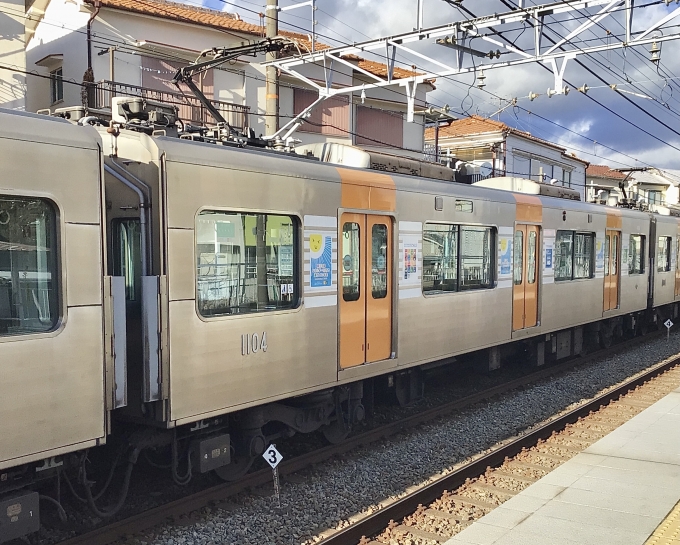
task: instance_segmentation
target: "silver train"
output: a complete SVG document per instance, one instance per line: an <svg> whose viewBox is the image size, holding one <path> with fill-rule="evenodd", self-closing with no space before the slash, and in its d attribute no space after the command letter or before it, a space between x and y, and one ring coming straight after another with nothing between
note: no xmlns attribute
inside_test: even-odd
<svg viewBox="0 0 680 545"><path fill-rule="evenodd" d="M412 401L422 390L422 371L439 364L471 361L492 370L506 354L519 351L539 364L581 353L590 344L608 345L614 338L638 333L678 315L680 272L678 268L679 219L636 211L333 165L281 151L240 149L210 141L204 134L182 139L128 125L74 124L61 119L4 111L0 113L0 396L0 543L38 529L42 484L63 480L105 517L121 506L139 454L169 465L174 481L185 484L193 473L215 471L226 480L242 476L275 438L321 430L330 441L341 441L366 412L378 382L394 389L401 403ZM96 499L110 467L122 472L111 490L114 506Z"/></svg>

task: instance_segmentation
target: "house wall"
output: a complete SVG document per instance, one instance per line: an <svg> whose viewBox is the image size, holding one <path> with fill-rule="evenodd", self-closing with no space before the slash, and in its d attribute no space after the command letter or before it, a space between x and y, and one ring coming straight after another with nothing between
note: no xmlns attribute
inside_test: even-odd
<svg viewBox="0 0 680 545"><path fill-rule="evenodd" d="M17 71L0 70L0 107L12 109L24 110L26 103L25 99L26 91L26 75L21 72L26 72L26 64L24 48L24 17L25 11L24 0L0 0L0 45L0 56L4 65L13 67Z"/></svg>
<svg viewBox="0 0 680 545"><path fill-rule="evenodd" d="M561 151L515 135L509 134L506 139L506 168L508 175L528 177L536 181L549 182L552 177L561 182L564 180L564 171L571 172L570 183L562 184L581 192L581 199L585 201L586 164L568 156L563 155ZM544 178L540 180L540 170L542 166Z"/></svg>

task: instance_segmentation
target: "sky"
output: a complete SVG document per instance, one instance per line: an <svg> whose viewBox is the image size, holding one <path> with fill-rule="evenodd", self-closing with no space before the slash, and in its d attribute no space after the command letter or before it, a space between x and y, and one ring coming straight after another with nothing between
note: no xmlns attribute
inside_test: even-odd
<svg viewBox="0 0 680 545"><path fill-rule="evenodd" d="M573 59L567 63L565 78L572 88L568 95L547 96L547 90L554 86L553 74L540 64L535 63L486 71L485 90L476 89L472 76L456 76L437 80L437 90L428 94L428 101L437 106L448 104L455 115L492 115L509 125L562 145L591 163L608 164L613 168L654 166L667 169L680 169L680 40L663 42L659 67L650 62L649 46L579 56L577 60L594 72L590 73ZM319 41L336 46L408 32L416 26L417 4L416 0L317 0L316 25ZM201 5L213 9L239 13L242 19L259 24L258 13L263 11L264 0L183 0L186 4ZM580 36L586 43L576 43L577 47L616 42L623 31L623 13L614 13ZM471 16L443 0L424 0L424 23L426 27L464 20ZM640 30L679 7L674 3L650 0L634 11L633 31ZM311 8L304 7L280 14L280 28L309 34L311 27ZM546 19L546 39L559 40L583 22L582 14ZM479 17L509 11L510 0L464 0L462 5ZM533 28L516 25L502 27L503 35L521 48L530 48L533 41ZM454 63L453 50L424 41L413 48L444 63ZM400 56L397 61L403 66L416 65L420 71L436 68L420 58ZM493 45L476 38L469 46L486 52ZM671 22L663 31L665 35L680 32L680 27ZM295 4L301 0L278 0L281 7ZM587 96L575 90L585 84L590 88ZM623 93L611 89L609 85L616 85ZM591 8L584 13L592 13L601 8ZM532 93L540 95L532 101L529 97ZM525 0L525 6L538 3ZM509 103L516 97L517 107Z"/></svg>

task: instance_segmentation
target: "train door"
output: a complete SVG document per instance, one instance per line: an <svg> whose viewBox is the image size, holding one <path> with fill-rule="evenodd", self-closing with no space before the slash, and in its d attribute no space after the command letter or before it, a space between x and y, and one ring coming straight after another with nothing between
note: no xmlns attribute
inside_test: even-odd
<svg viewBox="0 0 680 545"><path fill-rule="evenodd" d="M340 321L340 367L344 369L389 358L392 350L392 223L390 218L385 216L345 213L341 215L340 230L342 291L340 297L339 317Z"/></svg>
<svg viewBox="0 0 680 545"><path fill-rule="evenodd" d="M615 231L607 230L605 234L605 270L604 293L604 303L603 310L606 311L615 309L619 307L618 296L620 273L620 249L621 231Z"/></svg>
<svg viewBox="0 0 680 545"><path fill-rule="evenodd" d="M539 226L529 225L518 224L515 229L513 251L513 331L533 327L538 324L538 270Z"/></svg>

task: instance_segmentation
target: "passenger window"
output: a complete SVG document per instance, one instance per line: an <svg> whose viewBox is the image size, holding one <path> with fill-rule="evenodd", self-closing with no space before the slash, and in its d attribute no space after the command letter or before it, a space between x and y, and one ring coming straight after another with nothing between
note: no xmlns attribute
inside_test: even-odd
<svg viewBox="0 0 680 545"><path fill-rule="evenodd" d="M0 336L48 332L56 328L59 317L59 268L57 242L57 214L54 206L44 199L0 196Z"/></svg>
<svg viewBox="0 0 680 545"><path fill-rule="evenodd" d="M342 265L343 271L342 275L343 281L343 301L358 301L360 298L360 229L359 223L349 222L343 225L342 256L343 254Z"/></svg>
<svg viewBox="0 0 680 545"><path fill-rule="evenodd" d="M388 272L387 268L388 236L387 226L382 224L378 224L372 226L372 295L373 299L382 299L386 297L388 292Z"/></svg>
<svg viewBox="0 0 680 545"><path fill-rule="evenodd" d="M213 316L245 314L294 308L298 302L297 267L296 255L298 250L297 220L289 216L230 212L202 211L196 221L197 287L197 304L200 315L207 317Z"/></svg>
<svg viewBox="0 0 680 545"><path fill-rule="evenodd" d="M629 274L642 274L645 270L645 260L644 256L645 250L645 236L641 235L631 235L630 238L628 260L629 258Z"/></svg>
<svg viewBox="0 0 680 545"><path fill-rule="evenodd" d="M523 277L523 231L516 231L514 241L514 272L513 276L515 285L521 285Z"/></svg>
<svg viewBox="0 0 680 545"><path fill-rule="evenodd" d="M573 251L573 241L574 233L571 231L557 231L555 246L555 281L566 280L572 280Z"/></svg>
<svg viewBox="0 0 680 545"><path fill-rule="evenodd" d="M126 301L140 301L141 279L141 236L140 223L139 219L120 219L114 221L114 248L113 271L114 276L123 276L125 280Z"/></svg>
<svg viewBox="0 0 680 545"><path fill-rule="evenodd" d="M618 275L618 242L619 238L618 235L613 235L612 240L612 250L611 271L611 275L614 276Z"/></svg>
<svg viewBox="0 0 680 545"><path fill-rule="evenodd" d="M576 233L572 231L557 231L555 250L555 281L579 279L587 279L594 277L594 263L595 235L592 233ZM605 249L605 264L608 258L608 253ZM605 240L606 249L608 247L609 240Z"/></svg>
<svg viewBox="0 0 680 545"><path fill-rule="evenodd" d="M536 282L537 248L537 234L534 230L528 233L528 244L527 267L527 280L529 284L533 284Z"/></svg>
<svg viewBox="0 0 680 545"><path fill-rule="evenodd" d="M671 251L672 237L658 237L657 264L657 268L658 272L665 272L670 271Z"/></svg>
<svg viewBox="0 0 680 545"><path fill-rule="evenodd" d="M493 228L485 227L448 225L442 224L426 224L423 233L423 293L447 292L489 288L493 287L494 278L493 274L494 266L495 232Z"/></svg>
<svg viewBox="0 0 680 545"><path fill-rule="evenodd" d="M491 288L493 281L493 254L494 245L493 228L476 227L460 226L460 259L461 263L460 284L460 290Z"/></svg>
<svg viewBox="0 0 680 545"><path fill-rule="evenodd" d="M574 272L573 279L585 279L594 277L594 263L595 235L591 233L576 233L574 239L574 263L573 270ZM607 254L605 254L605 263L607 259Z"/></svg>
<svg viewBox="0 0 680 545"><path fill-rule="evenodd" d="M458 244L458 225L426 224L423 233L423 292L445 292L457 290Z"/></svg>

